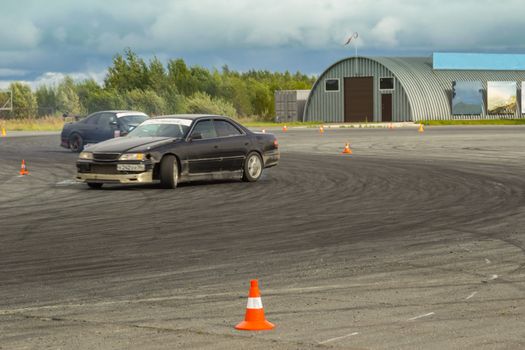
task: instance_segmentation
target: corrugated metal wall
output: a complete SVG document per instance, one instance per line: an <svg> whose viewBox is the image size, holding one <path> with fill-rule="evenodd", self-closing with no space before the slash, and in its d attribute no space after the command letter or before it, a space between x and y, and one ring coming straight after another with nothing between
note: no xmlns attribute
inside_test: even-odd
<svg viewBox="0 0 525 350"><path fill-rule="evenodd" d="M393 73L383 65L376 61L366 58L358 57L356 65L356 58L351 58L340 61L330 67L322 74L314 85L311 92L305 108L304 121L344 122L344 77L374 77L374 122L381 121L381 92L379 90L379 78L386 77L394 77L394 90L383 92L392 94L392 99L393 111L392 115L393 121L409 121L411 115L409 102L403 87ZM339 91L325 92L325 79L339 79Z"/></svg>
<svg viewBox="0 0 525 350"><path fill-rule="evenodd" d="M332 122L340 122L344 121L343 100L344 96L343 87L343 77L362 76L374 76L374 121L380 121L381 100L378 86L380 77L390 76L395 77L395 89L393 97L393 121L463 119L493 119L514 117L519 118L525 117L521 113L521 81L525 81L525 71L472 71L432 70L432 58L396 58L388 57L366 58L355 58L351 57L337 62L326 70L315 83L306 106L304 116L305 120L320 120ZM451 109L452 81L481 81L485 90L485 106L481 115L452 115ZM513 81L518 83L518 89L517 93L518 107L514 115L486 115L486 95L487 81ZM336 78L340 79L340 92L324 92L324 79Z"/></svg>
<svg viewBox="0 0 525 350"><path fill-rule="evenodd" d="M277 90L274 92L275 108L275 114L279 121L302 121L303 116L304 112L304 107L309 94L311 90Z"/></svg>

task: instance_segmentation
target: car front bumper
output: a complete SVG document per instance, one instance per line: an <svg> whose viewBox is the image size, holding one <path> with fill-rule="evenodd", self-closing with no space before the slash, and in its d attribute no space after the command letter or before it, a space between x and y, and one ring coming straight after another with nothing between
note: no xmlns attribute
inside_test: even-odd
<svg viewBox="0 0 525 350"><path fill-rule="evenodd" d="M77 173L76 179L80 181L94 183L118 183L122 184L143 183L153 183L153 172L152 170L140 173L122 174L108 174L86 173Z"/></svg>
<svg viewBox="0 0 525 350"><path fill-rule="evenodd" d="M96 183L111 183L120 184L147 183L154 183L153 174L154 168L151 162L142 163L132 162L103 162L79 160L77 163L77 174L76 179L83 182ZM118 171L118 164L144 164L144 170L140 171Z"/></svg>

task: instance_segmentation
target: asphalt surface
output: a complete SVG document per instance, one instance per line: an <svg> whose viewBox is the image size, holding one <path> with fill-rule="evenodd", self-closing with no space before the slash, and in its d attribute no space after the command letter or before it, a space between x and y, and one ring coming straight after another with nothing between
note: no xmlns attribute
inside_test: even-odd
<svg viewBox="0 0 525 350"><path fill-rule="evenodd" d="M363 129L329 129L322 135L315 129L276 131L283 153L280 166L267 170L259 183L225 182L188 184L171 191L151 186L108 186L95 191L73 181L76 155L60 148L57 135L0 138L0 349L300 349L321 348L368 349L525 349L525 127L444 127L427 129L422 135L414 129L375 130ZM243 319L250 278L259 278L267 318L278 326L274 331L252 333L233 330L233 326ZM20 160L25 159L31 175L19 177ZM345 142L349 142L354 154L350 157L340 155Z"/></svg>

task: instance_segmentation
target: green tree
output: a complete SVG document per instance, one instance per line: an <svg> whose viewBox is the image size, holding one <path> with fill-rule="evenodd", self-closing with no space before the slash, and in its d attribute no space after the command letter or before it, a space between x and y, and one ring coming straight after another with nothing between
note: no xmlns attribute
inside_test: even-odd
<svg viewBox="0 0 525 350"><path fill-rule="evenodd" d="M76 84L76 89L79 100L81 107L81 113L87 114L90 110L89 104L92 97L93 96L100 93L102 89L97 82L93 79L87 79L83 81Z"/></svg>
<svg viewBox="0 0 525 350"><path fill-rule="evenodd" d="M76 91L76 87L74 82L72 78L67 75L58 86L56 93L56 104L59 111L64 113L79 114L81 113L81 107L79 98Z"/></svg>
<svg viewBox="0 0 525 350"><path fill-rule="evenodd" d="M148 76L149 88L154 91L159 95L164 93L168 88L168 77L165 69L161 61L155 56L149 63L148 72L147 71Z"/></svg>
<svg viewBox="0 0 525 350"><path fill-rule="evenodd" d="M144 90L135 89L126 93L127 108L134 110L142 111L150 115L161 115L166 113L166 103L164 99L156 94L155 91L150 90L142 91Z"/></svg>
<svg viewBox="0 0 525 350"><path fill-rule="evenodd" d="M187 112L192 113L197 113L223 115L235 118L237 115L235 108L231 103L220 98L213 98L209 95L203 92L198 92L193 95L187 100Z"/></svg>
<svg viewBox="0 0 525 350"><path fill-rule="evenodd" d="M35 96L37 101L38 111L38 116L52 115L56 113L57 105L57 99L56 92L54 88L43 85L37 88L35 92Z"/></svg>
<svg viewBox="0 0 525 350"><path fill-rule="evenodd" d="M93 80L87 80L75 85L69 77L56 89L51 88L39 89L36 93L39 105L43 107L51 104L53 90L55 94L56 105L62 110L74 113L79 110L85 113L106 109L119 109L128 108L142 110L153 115L168 113L199 112L246 116L253 116L268 120L274 118L274 94L276 90L310 89L315 81L315 77L305 75L298 71L293 74L289 72L273 72L266 70L250 70L246 72L238 72L225 65L219 69L210 70L200 66L188 66L182 58L169 60L166 67L156 56L147 63L129 48L121 54L116 54L105 78L104 85L100 86ZM74 92L76 92L78 103L76 101Z"/></svg>
<svg viewBox="0 0 525 350"><path fill-rule="evenodd" d="M85 103L86 113L91 113L102 110L106 110L123 109L128 108L125 100L116 90L102 89L100 90L91 92L87 98Z"/></svg>
<svg viewBox="0 0 525 350"><path fill-rule="evenodd" d="M31 118L36 116L38 106L36 96L33 94L29 85L18 82L14 82L10 84L10 89L13 94L13 114L15 118Z"/></svg>
<svg viewBox="0 0 525 350"><path fill-rule="evenodd" d="M220 94L219 96L233 104L238 114L242 116L250 116L254 115L253 107L252 105L250 93L251 93L245 82L241 77L231 74L227 76L222 76L223 80L220 89Z"/></svg>
<svg viewBox="0 0 525 350"><path fill-rule="evenodd" d="M168 90L163 92L162 96L166 104L166 113L168 114L187 113L186 102L186 98L182 95L178 93L177 89L173 86L168 86Z"/></svg>
<svg viewBox="0 0 525 350"><path fill-rule="evenodd" d="M140 89L145 90L150 86L148 68L143 59L139 57L129 48L125 50L124 55L118 54L114 57L112 66L108 67L108 72L105 79L105 85L107 88L116 90L120 92L130 91L136 89Z"/></svg>
<svg viewBox="0 0 525 350"><path fill-rule="evenodd" d="M168 77L170 85L173 85L177 88L178 92L185 96L189 96L195 92L191 82L191 74L183 59L179 59L175 60L170 60L168 63Z"/></svg>
<svg viewBox="0 0 525 350"><path fill-rule="evenodd" d="M268 86L264 84L260 83L252 82L253 95L251 100L253 108L254 113L259 116L265 119L272 119L274 112L274 100L273 95Z"/></svg>

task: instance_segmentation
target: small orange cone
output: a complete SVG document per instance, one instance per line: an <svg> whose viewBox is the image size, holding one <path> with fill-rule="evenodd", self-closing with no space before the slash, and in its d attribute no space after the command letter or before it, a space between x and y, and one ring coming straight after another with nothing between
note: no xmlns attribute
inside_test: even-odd
<svg viewBox="0 0 525 350"><path fill-rule="evenodd" d="M418 130L419 133L423 133L424 131L424 129L423 124L420 124Z"/></svg>
<svg viewBox="0 0 525 350"><path fill-rule="evenodd" d="M389 125L389 129L393 130L394 128L394 127L393 123L390 123Z"/></svg>
<svg viewBox="0 0 525 350"><path fill-rule="evenodd" d="M275 325L266 320L264 315L264 311L261 298L260 292L258 286L258 280L250 280L250 287L245 317L245 320L234 327L238 330L270 330L276 327Z"/></svg>
<svg viewBox="0 0 525 350"><path fill-rule="evenodd" d="M22 160L21 167L21 168L19 172L19 174L23 176L24 175L28 175L29 173L26 166L25 161L26 160Z"/></svg>
<svg viewBox="0 0 525 350"><path fill-rule="evenodd" d="M1 136L4 137L6 136L6 130L3 126L1 129Z"/></svg>
<svg viewBox="0 0 525 350"><path fill-rule="evenodd" d="M282 129L283 132L287 132L287 127L285 124Z"/></svg>
<svg viewBox="0 0 525 350"><path fill-rule="evenodd" d="M324 127L321 125L319 128L320 135L321 134L325 133L324 132Z"/></svg>
<svg viewBox="0 0 525 350"><path fill-rule="evenodd" d="M352 151L349 146L349 143L346 143L344 148L342 152L342 154L350 154L351 156L352 152Z"/></svg>

